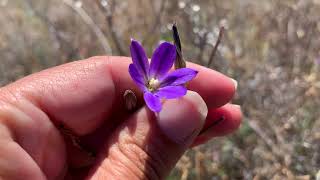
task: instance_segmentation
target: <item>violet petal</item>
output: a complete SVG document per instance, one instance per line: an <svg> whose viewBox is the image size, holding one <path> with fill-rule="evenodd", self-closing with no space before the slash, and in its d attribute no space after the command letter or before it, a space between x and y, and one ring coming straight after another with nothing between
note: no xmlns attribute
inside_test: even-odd
<svg viewBox="0 0 320 180"><path fill-rule="evenodd" d="M159 79L168 72L173 65L174 62L176 58L176 49L174 45L170 43L166 42L162 43L161 43L154 52L151 59L150 69L149 74L150 72L150 77Z"/></svg>
<svg viewBox="0 0 320 180"><path fill-rule="evenodd" d="M160 98L155 96L155 95L148 91L147 90L144 94L144 99L146 103L146 104L149 108L151 110L155 112L160 112L162 107L161 106Z"/></svg>
<svg viewBox="0 0 320 180"><path fill-rule="evenodd" d="M133 63L140 74L147 80L148 75L149 71L149 64L147 56L143 48L138 41L134 40L131 41L130 50L131 54Z"/></svg>
<svg viewBox="0 0 320 180"><path fill-rule="evenodd" d="M186 87L182 86L167 86L159 89L158 90L155 95L160 97L161 98L171 99L176 98L183 96L187 93L187 91Z"/></svg>
<svg viewBox="0 0 320 180"><path fill-rule="evenodd" d="M131 77L141 90L145 91L146 89L144 81L144 77L140 74L136 68L137 67L133 64L130 64L129 67L129 73Z"/></svg>
<svg viewBox="0 0 320 180"><path fill-rule="evenodd" d="M182 69L178 69L168 74L162 81L160 86L162 87L167 86L173 86L185 84L187 82L191 80L197 75L198 71L188 68L180 68Z"/></svg>

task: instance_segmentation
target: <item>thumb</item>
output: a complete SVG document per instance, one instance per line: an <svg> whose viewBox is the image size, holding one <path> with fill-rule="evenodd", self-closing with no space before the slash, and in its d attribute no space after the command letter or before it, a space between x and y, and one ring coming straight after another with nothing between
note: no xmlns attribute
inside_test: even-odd
<svg viewBox="0 0 320 180"><path fill-rule="evenodd" d="M170 172L177 162L199 133L204 123L208 111L205 103L198 93L188 91L187 95L179 99L169 100L164 102L162 111L158 114L154 114L145 107L140 110L126 121L113 135L107 145L104 152L101 153L100 162L91 174L91 178L96 179L128 179L132 178L137 179L164 179Z"/></svg>

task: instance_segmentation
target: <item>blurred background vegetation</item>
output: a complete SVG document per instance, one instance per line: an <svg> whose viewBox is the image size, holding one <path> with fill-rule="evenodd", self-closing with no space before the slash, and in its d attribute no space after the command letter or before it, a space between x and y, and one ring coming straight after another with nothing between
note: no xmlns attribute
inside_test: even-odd
<svg viewBox="0 0 320 180"><path fill-rule="evenodd" d="M162 40L172 41L171 28L173 22L177 22L183 45L183 51L185 58L226 74L238 81L239 86L234 102L241 105L245 117L241 128L235 133L229 136L217 139L207 144L187 151L168 179L315 179L320 167L320 79L319 75L320 57L320 0L262 0L258 1L242 0L220 1L216 0L61 0L0 0L0 85L4 85L24 76L52 66L97 55L120 55L129 56L128 47L131 37L141 41L150 55L153 48ZM226 29L217 53L213 58L212 53L221 25Z"/></svg>

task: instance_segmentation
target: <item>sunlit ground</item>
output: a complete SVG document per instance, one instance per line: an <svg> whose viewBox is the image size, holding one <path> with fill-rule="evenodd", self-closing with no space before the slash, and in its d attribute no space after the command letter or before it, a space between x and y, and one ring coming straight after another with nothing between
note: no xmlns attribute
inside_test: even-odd
<svg viewBox="0 0 320 180"><path fill-rule="evenodd" d="M233 102L241 105L245 117L241 128L235 133L226 137L218 138L205 145L190 150L183 157L168 179L314 179L320 168L320 79L319 75L320 57L320 0L277 0L269 1L231 0L227 1L211 0L166 0L162 1L150 0L125 0L121 1L109 0L96 1L88 0L79 1L65 0L0 0L0 85L4 85L29 74L56 65L97 55L129 55L128 48L131 36L142 41L149 54L155 45L162 40L172 41L170 28L173 22L177 22L182 40L184 57L194 62L207 66L211 58L212 62L209 67L224 73L238 81L238 90ZM211 54L221 26L224 26L226 30L216 55L212 59Z"/></svg>

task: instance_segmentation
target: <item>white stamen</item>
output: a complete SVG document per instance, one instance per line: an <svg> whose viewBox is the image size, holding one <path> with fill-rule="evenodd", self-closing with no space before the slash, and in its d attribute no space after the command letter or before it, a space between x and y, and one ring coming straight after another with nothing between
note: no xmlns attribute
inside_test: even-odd
<svg viewBox="0 0 320 180"><path fill-rule="evenodd" d="M148 88L151 92L157 90L158 89L160 85L160 81L154 78L151 78L148 83Z"/></svg>

